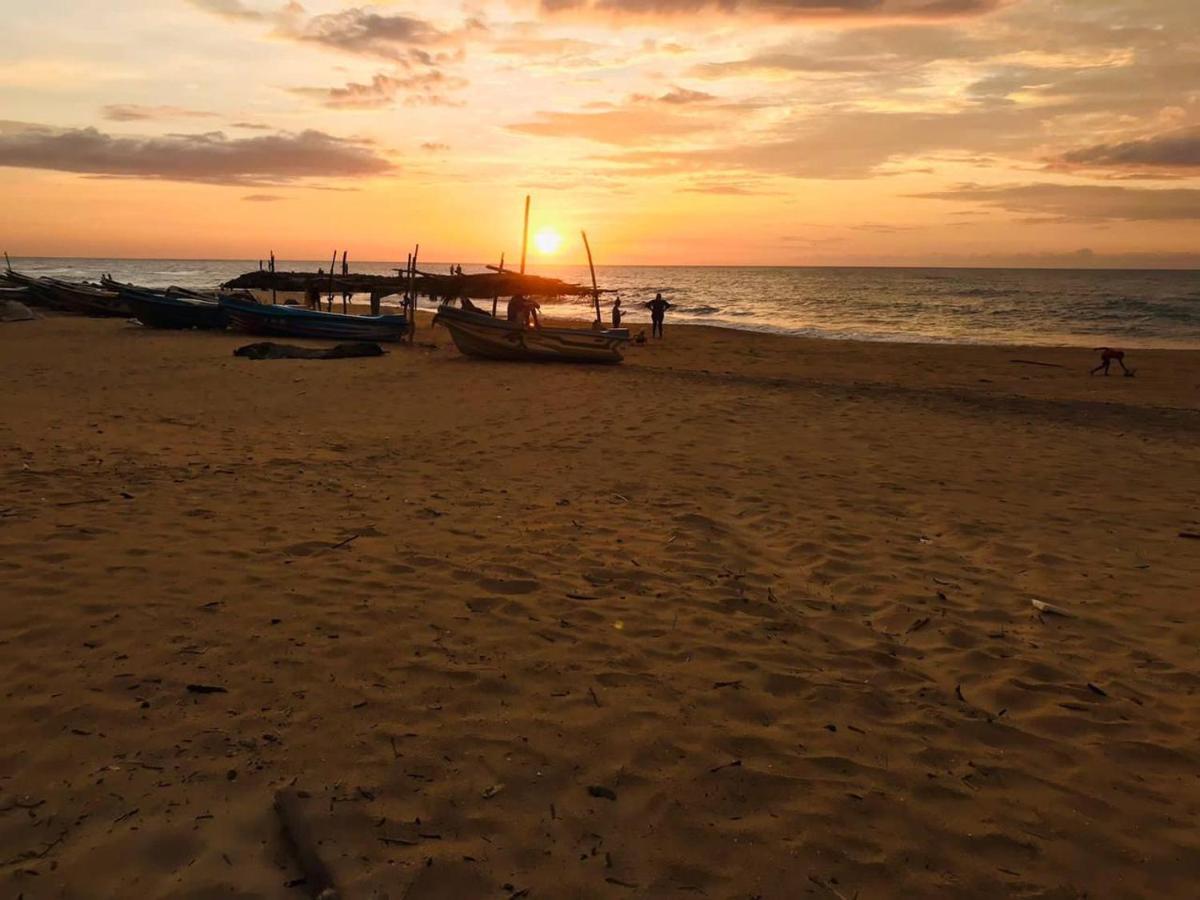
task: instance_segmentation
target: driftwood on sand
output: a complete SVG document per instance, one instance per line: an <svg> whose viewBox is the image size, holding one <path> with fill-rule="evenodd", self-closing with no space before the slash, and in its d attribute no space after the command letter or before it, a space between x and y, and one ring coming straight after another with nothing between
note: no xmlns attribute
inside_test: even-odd
<svg viewBox="0 0 1200 900"><path fill-rule="evenodd" d="M233 355L257 360L270 359L334 359L383 356L384 352L380 346L372 342L352 342L342 343L330 348L308 348L270 342L258 342L238 347Z"/></svg>

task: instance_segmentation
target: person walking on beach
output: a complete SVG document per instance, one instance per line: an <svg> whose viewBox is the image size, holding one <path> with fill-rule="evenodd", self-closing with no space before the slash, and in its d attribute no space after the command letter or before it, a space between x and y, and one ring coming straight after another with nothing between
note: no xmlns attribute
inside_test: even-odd
<svg viewBox="0 0 1200 900"><path fill-rule="evenodd" d="M1096 350L1101 353L1101 361L1097 366L1090 370L1089 374L1093 375L1102 370L1104 375L1108 376L1110 366L1113 361L1117 362L1126 376L1132 376L1134 371L1126 367L1123 360L1125 355L1124 351L1119 349L1103 347Z"/></svg>
<svg viewBox="0 0 1200 900"><path fill-rule="evenodd" d="M668 301L664 300L661 293L657 293L655 299L644 304L644 306L650 309L652 321L652 336L663 337L663 328L665 315L665 311L673 306Z"/></svg>
<svg viewBox="0 0 1200 900"><path fill-rule="evenodd" d="M621 302L619 296L618 296L613 304L611 313L612 319L612 327L618 330L621 326L622 317Z"/></svg>

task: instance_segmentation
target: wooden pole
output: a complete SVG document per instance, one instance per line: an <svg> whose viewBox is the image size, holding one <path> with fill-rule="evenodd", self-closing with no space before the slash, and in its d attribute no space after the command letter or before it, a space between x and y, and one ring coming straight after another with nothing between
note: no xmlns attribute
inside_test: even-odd
<svg viewBox="0 0 1200 900"><path fill-rule="evenodd" d="M504 271L504 266L505 254L502 250L499 265L496 270L497 272L502 274ZM494 318L497 314L498 294L493 297L492 315Z"/></svg>
<svg viewBox="0 0 1200 900"><path fill-rule="evenodd" d="M520 274L525 274L529 222L530 202L530 197L528 194L525 199L525 205L523 235L520 268Z"/></svg>
<svg viewBox="0 0 1200 900"><path fill-rule="evenodd" d="M412 299L411 304L410 329L409 333L411 344L415 339L417 298L415 281L419 251L419 244L416 244L412 256L410 282L410 291Z"/></svg>
<svg viewBox="0 0 1200 900"><path fill-rule="evenodd" d="M591 250L585 230L580 232L584 243L587 254L593 287L593 293L596 317L596 322L602 322L599 300L599 294Z"/></svg>
<svg viewBox="0 0 1200 900"><path fill-rule="evenodd" d="M347 250L343 249L342 254L341 272L343 276L348 275ZM343 286L342 296L343 302L343 313L348 313L348 301L350 297L350 292Z"/></svg>
<svg viewBox="0 0 1200 900"><path fill-rule="evenodd" d="M329 284L328 303L329 311L332 312L333 297L334 289L334 268L336 264L337 256L337 252L335 248L331 260Z"/></svg>

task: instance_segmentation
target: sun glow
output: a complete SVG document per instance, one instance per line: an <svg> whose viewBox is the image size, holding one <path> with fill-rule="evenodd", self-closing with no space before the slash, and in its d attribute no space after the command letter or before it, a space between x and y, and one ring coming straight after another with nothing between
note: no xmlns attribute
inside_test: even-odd
<svg viewBox="0 0 1200 900"><path fill-rule="evenodd" d="M538 252L545 255L551 255L558 251L562 243L562 237L557 231L552 228L547 227L539 230L533 237L534 245Z"/></svg>

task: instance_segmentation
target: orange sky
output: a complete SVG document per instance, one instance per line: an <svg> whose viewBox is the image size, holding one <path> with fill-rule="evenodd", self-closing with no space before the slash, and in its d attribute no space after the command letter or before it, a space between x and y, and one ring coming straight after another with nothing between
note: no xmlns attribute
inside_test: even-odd
<svg viewBox="0 0 1200 900"><path fill-rule="evenodd" d="M587 228L600 263L1200 265L1200 20L1193 0L641 0L352 4L266 0L131 0L115 5L73 2L29 6L8 20L0 55L0 243L14 255L258 258L273 248L281 258L323 258L335 244L360 260L401 258L419 240L427 259L483 261L518 253L523 194L534 194L533 228L554 227L566 237L558 261L581 262L578 229Z"/></svg>

